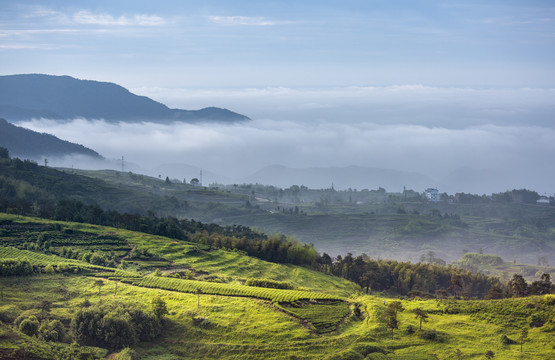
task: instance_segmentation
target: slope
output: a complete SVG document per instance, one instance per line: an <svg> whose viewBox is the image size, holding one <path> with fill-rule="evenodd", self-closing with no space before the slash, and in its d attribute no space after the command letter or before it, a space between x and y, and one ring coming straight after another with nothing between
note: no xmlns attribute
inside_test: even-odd
<svg viewBox="0 0 555 360"><path fill-rule="evenodd" d="M72 143L58 138L49 134L40 133L14 125L5 120L0 118L0 147L6 147L12 156L27 159L40 159L46 157L61 157L69 155L81 155L97 159L104 159L97 152L82 145Z"/></svg>
<svg viewBox="0 0 555 360"><path fill-rule="evenodd" d="M51 221L0 214L2 244L12 246L0 248L1 260L5 262L7 253L12 258L29 261L38 266L36 273L25 276L1 276L3 297L0 301L0 354L3 358L22 359L49 359L71 352L92 358L106 357L109 352L122 349L100 346L69 345L74 333L67 328L64 341L49 341L45 336L48 324L55 320L68 325L75 322L79 314L106 306L125 304L150 312L152 299L161 298L165 303L169 313L164 322L164 334L149 342L134 343L130 346L144 359L294 359L422 359L453 358L456 351L467 359L482 359L489 350L502 359L547 359L552 351L554 337L552 320L539 327L530 328L521 354L517 340L520 329L527 326L530 320L553 319L555 296L509 299L492 301L404 300L397 318L399 328L391 332L384 320L385 306L394 300L386 297L362 295L351 283L298 267L277 267L233 252L201 250L190 243L128 231L84 224ZM301 288L304 277L315 300L273 304L263 298L237 296L210 291L224 285L261 293L275 290L241 285L246 276L252 276L256 268ZM117 256L125 270L97 265L71 258L86 245L96 247L96 254L109 255L113 249L103 247L117 240L134 248L149 248L141 257ZM225 266L218 270L201 254L211 254L225 263L244 262L241 278L230 274ZM36 337L23 334L15 324L37 317L42 329ZM168 277L171 271L186 264L191 266L192 280L182 280L174 276ZM416 309L424 310L429 316L421 331L415 315ZM166 282L164 289L140 286L144 279ZM203 292L172 287L173 283L196 284ZM317 331L320 325L335 318L336 324L323 334ZM333 298L348 296L347 302L320 302L329 295ZM50 241L47 255L43 243L38 247L40 239ZM105 317L96 326L115 320ZM348 304L347 313L339 314L346 307L339 304ZM34 250L15 249L24 245ZM123 316L115 325L126 322ZM217 277L207 282L209 275ZM76 263L82 269L76 272Z"/></svg>

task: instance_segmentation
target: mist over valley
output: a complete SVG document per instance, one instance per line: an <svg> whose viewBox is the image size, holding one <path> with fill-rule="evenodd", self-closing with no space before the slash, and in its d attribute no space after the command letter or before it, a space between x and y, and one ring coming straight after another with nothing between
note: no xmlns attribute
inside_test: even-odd
<svg viewBox="0 0 555 360"><path fill-rule="evenodd" d="M477 0L323 1L76 1L1 0L0 13L0 359L127 360L222 359L331 360L552 359L555 341L555 100L555 9L550 1Z"/></svg>

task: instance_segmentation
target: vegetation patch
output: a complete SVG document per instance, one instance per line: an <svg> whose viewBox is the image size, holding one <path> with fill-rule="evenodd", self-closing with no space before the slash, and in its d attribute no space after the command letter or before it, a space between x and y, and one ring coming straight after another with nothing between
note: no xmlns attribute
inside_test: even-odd
<svg viewBox="0 0 555 360"><path fill-rule="evenodd" d="M198 293L215 295L230 296L250 297L267 300L278 303L287 302L292 302L302 300L338 300L341 298L327 294L308 291L291 290L287 290L268 288L263 288L234 284L230 284L209 282L190 280L151 276L145 276L140 281L134 284L139 286L169 290L190 293Z"/></svg>
<svg viewBox="0 0 555 360"><path fill-rule="evenodd" d="M279 281L267 279L263 279L249 278L245 283L246 286L252 286L270 288L290 290L294 290L294 286L291 283L283 281Z"/></svg>
<svg viewBox="0 0 555 360"><path fill-rule="evenodd" d="M344 301L297 301L290 303L280 303L279 308L296 317L307 322L316 333L321 334L335 331L340 323L350 314L350 304Z"/></svg>

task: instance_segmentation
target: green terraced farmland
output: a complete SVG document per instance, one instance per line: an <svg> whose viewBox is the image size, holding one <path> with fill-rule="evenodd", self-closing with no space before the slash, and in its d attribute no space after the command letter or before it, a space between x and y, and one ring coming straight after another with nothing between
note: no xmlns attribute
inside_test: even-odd
<svg viewBox="0 0 555 360"><path fill-rule="evenodd" d="M224 284L198 281L177 279L149 276L145 276L135 285L146 287L177 291L191 293L197 293L200 289L201 293L217 295L250 297L268 300L275 302L293 302L301 300L338 300L338 297L332 295L307 291L287 290L268 288L264 288L232 284Z"/></svg>
<svg viewBox="0 0 555 360"><path fill-rule="evenodd" d="M282 309L300 319L308 321L313 327L316 333L327 333L336 330L339 323L345 319L350 313L350 304L343 301L304 301L300 303L296 301L297 302L281 304Z"/></svg>

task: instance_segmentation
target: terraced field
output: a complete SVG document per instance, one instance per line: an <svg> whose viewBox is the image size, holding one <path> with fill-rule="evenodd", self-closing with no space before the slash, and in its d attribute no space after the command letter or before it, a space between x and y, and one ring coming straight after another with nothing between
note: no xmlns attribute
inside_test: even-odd
<svg viewBox="0 0 555 360"><path fill-rule="evenodd" d="M151 312L153 299L162 298L168 310L164 324L165 334L151 342L134 345L133 349L145 360L210 359L370 359L453 359L458 351L466 359L483 359L487 351L493 352L496 358L512 360L525 358L535 360L550 359L555 341L555 295L491 301L470 301L401 299L405 311L398 313L398 328L391 332L384 322L385 303L393 300L384 295L368 296L352 283L301 267L264 262L233 251L203 249L192 243L128 231L81 224L54 222L0 214L0 223L28 230L11 233L9 226L0 227L0 261L8 259L24 260L36 266L39 271L27 276L1 276L0 321L0 357L8 359L53 359L72 352L88 353L90 358L102 358L120 350L91 346L70 345L71 338L58 342L22 334L15 322L20 317L35 317L44 325L57 319L69 330L73 318L84 309L120 303L132 305ZM164 259L160 268L140 266L140 261L116 255L117 267L103 266L54 254L38 244L40 230L67 234L64 241L71 241L71 234L76 234L76 247L103 246L97 239L120 239L122 246L145 249L156 258ZM243 283L250 277L286 281L296 290L284 290L247 286ZM429 314L421 332L414 312L418 307ZM522 327L530 329L521 354L518 338ZM546 322L540 327L529 327L530 319ZM192 279L173 278L183 272L190 275ZM504 335L513 342L506 345L499 340ZM69 271L81 268L84 272Z"/></svg>

